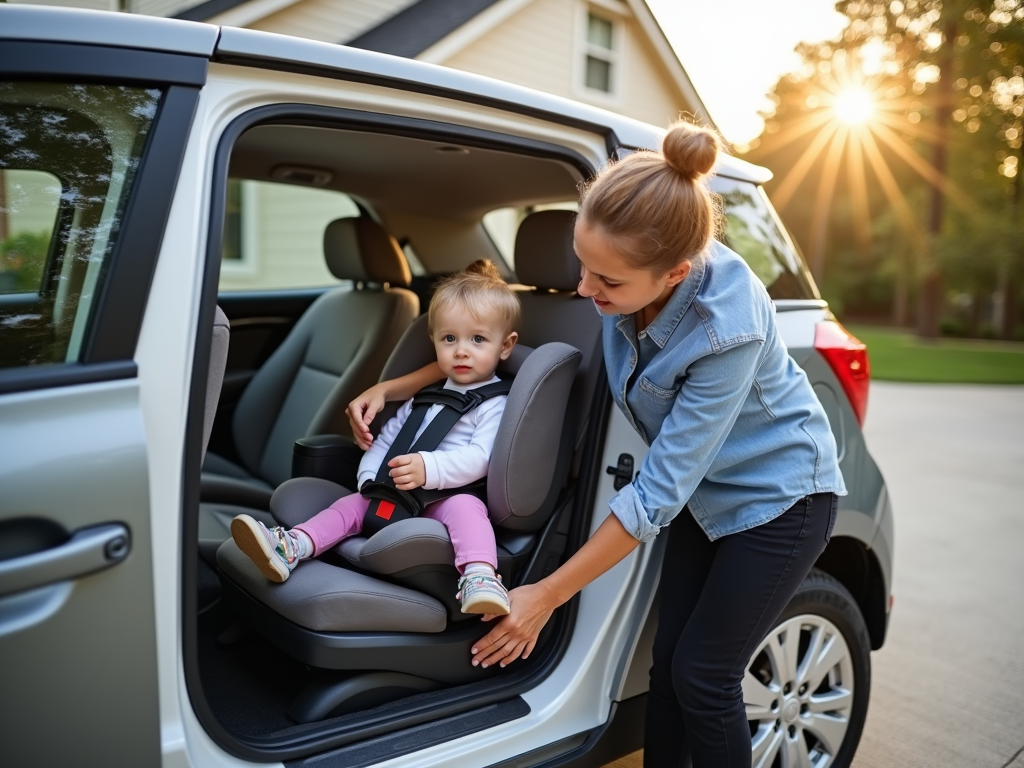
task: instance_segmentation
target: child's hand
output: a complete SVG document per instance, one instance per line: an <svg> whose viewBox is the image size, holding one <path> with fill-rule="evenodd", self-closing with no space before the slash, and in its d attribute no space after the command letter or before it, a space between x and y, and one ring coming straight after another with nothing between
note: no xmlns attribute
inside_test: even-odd
<svg viewBox="0 0 1024 768"><path fill-rule="evenodd" d="M351 401L346 411L355 441L362 450L368 450L373 441L373 437L369 425L377 414L384 408L386 401L386 396L380 385L375 385L358 396L355 400Z"/></svg>
<svg viewBox="0 0 1024 768"><path fill-rule="evenodd" d="M387 464L391 469L389 474L398 489L408 491L413 490L424 485L426 481L425 467L422 457L416 453L396 457Z"/></svg>

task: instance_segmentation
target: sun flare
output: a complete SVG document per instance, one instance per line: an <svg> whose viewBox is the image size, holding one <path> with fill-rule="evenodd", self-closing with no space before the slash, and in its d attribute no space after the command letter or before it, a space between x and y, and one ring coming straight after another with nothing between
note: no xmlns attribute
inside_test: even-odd
<svg viewBox="0 0 1024 768"><path fill-rule="evenodd" d="M865 123L872 115L874 111L874 102L871 94L863 88L849 88L837 94L833 106L834 111L841 121L849 125L857 125Z"/></svg>

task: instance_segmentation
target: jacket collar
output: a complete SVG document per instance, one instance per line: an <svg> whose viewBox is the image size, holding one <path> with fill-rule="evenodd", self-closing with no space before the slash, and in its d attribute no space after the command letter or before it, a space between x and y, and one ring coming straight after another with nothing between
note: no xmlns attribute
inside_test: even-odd
<svg viewBox="0 0 1024 768"><path fill-rule="evenodd" d="M709 256L707 252L692 260L689 274L675 289L666 304L644 332L659 348L663 348L676 329L683 316L692 303L703 282L706 271L706 262ZM616 328L628 336L627 327L635 333L635 319L632 315L620 315L620 319L616 322Z"/></svg>

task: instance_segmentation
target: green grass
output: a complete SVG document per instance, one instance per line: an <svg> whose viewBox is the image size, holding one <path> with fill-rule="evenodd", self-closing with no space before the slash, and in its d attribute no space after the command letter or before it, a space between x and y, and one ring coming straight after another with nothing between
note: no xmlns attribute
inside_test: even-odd
<svg viewBox="0 0 1024 768"><path fill-rule="evenodd" d="M943 383L1024 384L1024 343L958 339L942 339L931 342L921 341L909 330L859 325L850 325L846 328L867 345L872 379L893 381Z"/></svg>

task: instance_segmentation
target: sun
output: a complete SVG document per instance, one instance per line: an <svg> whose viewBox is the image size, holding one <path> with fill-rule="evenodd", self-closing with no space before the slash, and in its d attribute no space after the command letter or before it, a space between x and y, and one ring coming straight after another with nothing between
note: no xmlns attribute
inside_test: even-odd
<svg viewBox="0 0 1024 768"><path fill-rule="evenodd" d="M874 111L874 101L872 95L866 90L862 88L848 88L838 93L835 97L833 108L840 121L849 125L857 125L862 124L870 118Z"/></svg>

